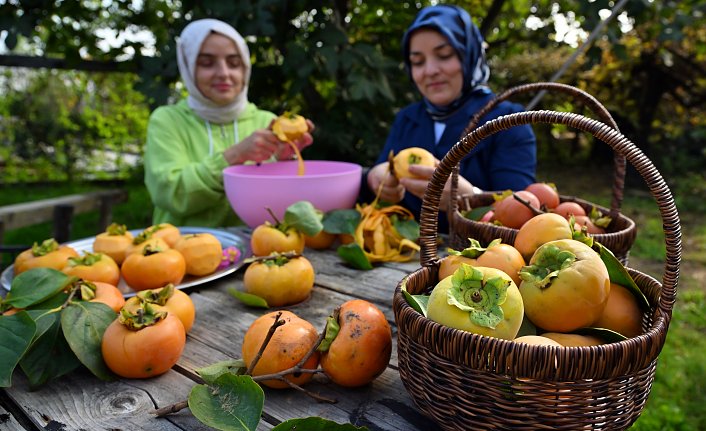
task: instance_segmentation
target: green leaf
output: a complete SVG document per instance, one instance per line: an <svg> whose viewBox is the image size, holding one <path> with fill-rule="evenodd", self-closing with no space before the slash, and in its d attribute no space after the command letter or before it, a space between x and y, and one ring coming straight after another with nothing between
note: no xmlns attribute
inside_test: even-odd
<svg viewBox="0 0 706 431"><path fill-rule="evenodd" d="M29 347L36 331L36 326L33 320L25 310L8 316L0 316L0 344L0 387L10 387L12 375L15 368Z"/></svg>
<svg viewBox="0 0 706 431"><path fill-rule="evenodd" d="M357 227L361 219L360 213L354 209L340 209L327 212L324 216L323 221L324 231L334 234L354 234Z"/></svg>
<svg viewBox="0 0 706 431"><path fill-rule="evenodd" d="M581 335L593 336L597 337L603 341L607 343L619 342L628 339L627 337L615 331L603 328L591 327L582 328L576 329L573 333Z"/></svg>
<svg viewBox="0 0 706 431"><path fill-rule="evenodd" d="M317 234L323 229L323 225L321 221L322 216L318 210L308 201L298 201L288 207L285 212L284 219L285 224L294 228L308 236L313 236Z"/></svg>
<svg viewBox="0 0 706 431"><path fill-rule="evenodd" d="M369 270L374 268L360 246L354 243L338 246L337 252L340 257L347 263L357 269Z"/></svg>
<svg viewBox="0 0 706 431"><path fill-rule="evenodd" d="M410 306L425 317L427 316L427 312L430 295L414 295L408 292L406 288L407 278L405 278L402 283L401 290L407 301Z"/></svg>
<svg viewBox="0 0 706 431"><path fill-rule="evenodd" d="M228 292L237 299L246 305L254 307L265 308L266 310L269 306L264 298L249 293L243 292L234 288L228 288Z"/></svg>
<svg viewBox="0 0 706 431"><path fill-rule="evenodd" d="M478 221L489 211L493 209L491 206L483 206L481 207L476 207L468 211L463 212L463 216L467 219L471 220Z"/></svg>
<svg viewBox="0 0 706 431"><path fill-rule="evenodd" d="M246 431L255 430L259 422L264 402L264 393L261 387L253 380L251 376L237 375L226 373L217 378L213 385L197 385L192 388L188 398L188 405L193 415L204 424L219 430L230 431Z"/></svg>
<svg viewBox="0 0 706 431"><path fill-rule="evenodd" d="M30 306L41 302L62 291L74 279L58 270L47 268L34 268L20 274L12 280L11 288L4 302L9 304L17 308L26 308Z"/></svg>
<svg viewBox="0 0 706 431"><path fill-rule="evenodd" d="M640 307L644 311L650 310L650 306L649 302L630 275L627 270L611 251L601 244L597 242L594 242L594 251L597 247L598 249L599 256L606 266L609 275L610 281L625 287L635 296Z"/></svg>
<svg viewBox="0 0 706 431"><path fill-rule="evenodd" d="M301 418L291 419L281 423L272 429L272 431L357 431L369 430L367 427L358 427L351 424L341 424L325 419L318 417L310 417L306 418Z"/></svg>
<svg viewBox="0 0 706 431"><path fill-rule="evenodd" d="M396 217L392 217L392 223L394 227L403 237L412 241L416 241L419 237L419 224L416 220L412 219L400 220Z"/></svg>
<svg viewBox="0 0 706 431"><path fill-rule="evenodd" d="M206 384L214 384L218 377L226 373L232 373L230 374L240 375L244 374L247 369L245 361L241 359L236 359L234 360L229 360L218 362L196 370L200 377L204 380Z"/></svg>
<svg viewBox="0 0 706 431"><path fill-rule="evenodd" d="M60 312L44 313L36 312L35 320L38 330L30 348L21 360L20 365L28 379L30 387L33 390L50 380L60 377L76 369L81 363L71 349L64 336L61 329Z"/></svg>
<svg viewBox="0 0 706 431"><path fill-rule="evenodd" d="M447 292L447 302L461 310L469 312L469 318L473 324L493 329L504 320L504 312L500 306L507 300L507 290L511 282L501 277L494 277L484 280L484 273L479 269L466 264L462 264L452 275L452 285Z"/></svg>
<svg viewBox="0 0 706 431"><path fill-rule="evenodd" d="M317 350L321 352L325 352L329 350L330 346L338 335L340 331L340 326L337 320L331 315L327 317L327 322L325 328L325 337L317 348Z"/></svg>
<svg viewBox="0 0 706 431"><path fill-rule="evenodd" d="M95 375L104 380L112 380L113 376L103 361L101 350L101 342L106 328L117 318L117 314L104 303L80 301L71 304L62 311L61 318L62 331L69 345L80 361Z"/></svg>

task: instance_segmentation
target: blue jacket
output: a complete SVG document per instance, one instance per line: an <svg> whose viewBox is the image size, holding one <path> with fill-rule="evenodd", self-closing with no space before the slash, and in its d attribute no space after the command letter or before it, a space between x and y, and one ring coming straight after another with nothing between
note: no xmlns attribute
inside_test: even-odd
<svg viewBox="0 0 706 431"><path fill-rule="evenodd" d="M490 191L510 189L520 191L535 180L536 160L536 140L531 126L525 125L498 132L481 141L460 163L460 174L478 188ZM384 147L375 164L386 162L390 149L396 154L402 149L410 147L419 147L427 149L439 160L463 137L461 135L475 113L494 97L494 93L488 92L478 97L470 99L465 106L446 120L446 127L438 144L434 144L434 122L425 110L424 104L420 102L409 105L397 114ZM505 101L501 103L487 115L481 119L480 124L504 115L523 111L522 106ZM418 221L421 209L421 199L407 192L401 204L412 211ZM440 213L439 230L443 232L449 231L445 213Z"/></svg>

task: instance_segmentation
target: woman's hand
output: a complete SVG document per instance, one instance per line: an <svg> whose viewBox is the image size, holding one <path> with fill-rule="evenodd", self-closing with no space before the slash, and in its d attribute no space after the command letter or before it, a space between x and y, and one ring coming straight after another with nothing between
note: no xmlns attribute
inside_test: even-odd
<svg viewBox="0 0 706 431"><path fill-rule="evenodd" d="M293 142L300 151L313 143L313 138L311 134L315 128L314 124L308 119L306 120L308 127L308 132L304 133L301 137ZM276 156L278 160L285 160L292 159L295 155L293 148L289 144L285 142L280 141L280 147L277 152Z"/></svg>
<svg viewBox="0 0 706 431"><path fill-rule="evenodd" d="M400 184L409 192L423 200L425 191L432 176L435 168L421 165L409 165L409 172L419 178L404 178L400 180ZM443 189L440 201L440 211L446 211L449 207L451 187L451 178L449 177ZM457 195L472 194L474 189L470 182L459 175L457 189ZM437 159L436 163L437 167L439 163Z"/></svg>
<svg viewBox="0 0 706 431"><path fill-rule="evenodd" d="M259 129L238 143L231 146L224 151L223 156L230 165L241 164L247 161L251 161L259 163L270 159L272 155L277 153L282 145L272 131L268 129Z"/></svg>
<svg viewBox="0 0 706 431"><path fill-rule="evenodd" d="M367 177L368 186L373 193L376 194L381 186L380 195L380 199L393 204L398 203L404 197L405 189L400 183L395 176L389 173L389 162L384 162L375 166L369 170Z"/></svg>

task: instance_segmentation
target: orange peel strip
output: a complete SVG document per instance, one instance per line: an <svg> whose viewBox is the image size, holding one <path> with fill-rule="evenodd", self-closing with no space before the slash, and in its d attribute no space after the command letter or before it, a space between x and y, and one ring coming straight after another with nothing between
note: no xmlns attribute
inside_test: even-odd
<svg viewBox="0 0 706 431"><path fill-rule="evenodd" d="M287 140L286 143L289 144L295 153L297 160L298 164L298 168L297 172L298 176L303 176L305 173L305 167L304 162L299 149L292 141Z"/></svg>

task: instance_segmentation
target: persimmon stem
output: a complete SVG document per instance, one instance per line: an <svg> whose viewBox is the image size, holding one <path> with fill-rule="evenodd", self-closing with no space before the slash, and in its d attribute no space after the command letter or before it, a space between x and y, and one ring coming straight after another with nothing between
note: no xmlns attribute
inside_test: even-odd
<svg viewBox="0 0 706 431"><path fill-rule="evenodd" d="M181 410L188 407L188 401L184 400L162 408L156 409L153 413L158 417L163 417L170 414L179 412Z"/></svg>
<svg viewBox="0 0 706 431"><path fill-rule="evenodd" d="M273 323L269 329L267 334L256 355L246 370L245 375L252 375L253 370L261 358L264 351L278 327L283 325L287 322L280 320L282 313L280 310L276 315Z"/></svg>
<svg viewBox="0 0 706 431"><path fill-rule="evenodd" d="M275 225L279 225L280 223L279 219L276 216L273 212L270 207L265 207L265 208L269 213L274 221L275 221Z"/></svg>
<svg viewBox="0 0 706 431"><path fill-rule="evenodd" d="M524 205L532 211L534 215L538 215L546 213L547 212L535 207L528 201L521 197L515 193L512 194L512 195L514 199L518 201Z"/></svg>

